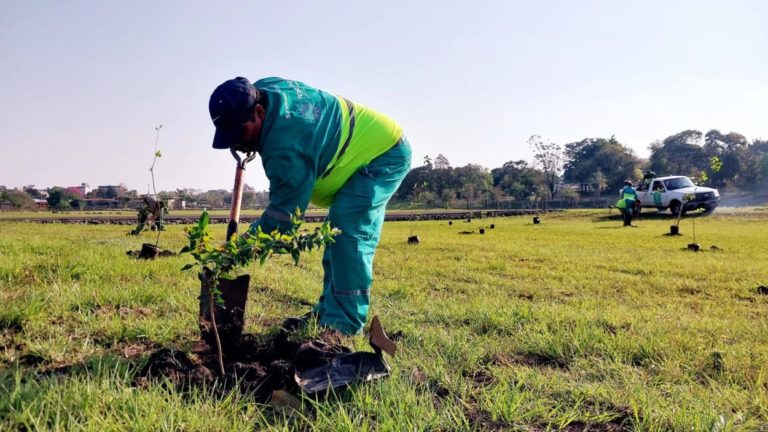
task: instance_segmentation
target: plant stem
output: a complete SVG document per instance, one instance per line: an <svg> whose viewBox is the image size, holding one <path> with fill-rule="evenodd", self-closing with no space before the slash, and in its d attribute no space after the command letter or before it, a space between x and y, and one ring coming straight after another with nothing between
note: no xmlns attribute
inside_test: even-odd
<svg viewBox="0 0 768 432"><path fill-rule="evenodd" d="M153 159L152 165L149 169L151 175L152 183L152 188L155 199L159 203L159 199L156 190L154 172L154 168L157 158L158 145L159 135L160 130L163 126L162 124L154 128L156 131L156 136L154 148ZM160 226L158 220L155 224L157 228L157 234L156 238L155 247L157 247L159 243L160 233Z"/></svg>
<svg viewBox="0 0 768 432"><path fill-rule="evenodd" d="M207 284L209 292L209 305L211 320L213 326L213 330L215 338L218 358L219 368L221 376L224 377L225 371L223 361L223 355L221 343L215 318L215 303L213 283L214 282L208 281Z"/></svg>

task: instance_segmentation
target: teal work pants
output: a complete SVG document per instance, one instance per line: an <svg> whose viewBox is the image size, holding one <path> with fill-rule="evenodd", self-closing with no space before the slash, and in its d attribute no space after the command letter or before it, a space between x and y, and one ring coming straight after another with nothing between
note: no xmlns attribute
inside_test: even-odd
<svg viewBox="0 0 768 432"><path fill-rule="evenodd" d="M374 253L379 241L385 214L386 205L410 169L411 161L411 149L407 140L402 139L400 143L357 171L337 193L327 218L333 227L339 228L342 232L325 250L323 255L324 281L323 293L314 309L320 325L335 328L347 335L357 334L362 330L367 318L370 299L370 290L373 278L373 263Z"/></svg>

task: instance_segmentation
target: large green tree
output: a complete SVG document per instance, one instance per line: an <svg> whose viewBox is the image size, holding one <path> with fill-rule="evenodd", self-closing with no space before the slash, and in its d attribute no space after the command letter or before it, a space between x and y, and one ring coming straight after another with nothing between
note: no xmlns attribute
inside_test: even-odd
<svg viewBox="0 0 768 432"><path fill-rule="evenodd" d="M661 142L657 142L651 145L650 168L659 175L686 175L692 177L699 177L710 165L707 151L702 147L703 141L703 134L696 130L686 130L668 137Z"/></svg>
<svg viewBox="0 0 768 432"><path fill-rule="evenodd" d="M756 180L755 175L755 161L751 156L749 150L750 143L743 135L733 132L725 134L713 129L708 132L705 136L704 148L709 158L717 157L722 164L718 170L710 169L706 171L710 184L717 187L724 187L730 185L741 187L747 186Z"/></svg>
<svg viewBox="0 0 768 432"><path fill-rule="evenodd" d="M534 154L535 166L543 173L545 185L550 194L550 199L554 199L561 184L562 180L564 158L562 146L553 142L538 135L532 135L528 140L528 144Z"/></svg>
<svg viewBox="0 0 768 432"><path fill-rule="evenodd" d="M55 187L48 190L48 195L47 202L50 209L58 211L70 209L73 201L77 201L76 204L79 204L79 197L71 193L60 187Z"/></svg>
<svg viewBox="0 0 768 432"><path fill-rule="evenodd" d="M491 192L493 183L491 175L484 167L474 164L469 164L463 167L458 167L453 170L453 174L460 183L460 187L458 190L459 198L466 200L467 208L471 207L473 202L479 198Z"/></svg>
<svg viewBox="0 0 768 432"><path fill-rule="evenodd" d="M7 190L0 193L0 201L8 201L16 210L33 210L37 208L36 204L33 197L30 194L23 190L15 190Z"/></svg>
<svg viewBox="0 0 768 432"><path fill-rule="evenodd" d="M616 140L614 136L608 139L602 138L586 138L580 141L571 143L565 145L565 159L564 180L570 183L587 184L593 187L598 193L617 191L624 180L633 178L637 169L642 166L642 161L634 155L633 151Z"/></svg>
<svg viewBox="0 0 768 432"><path fill-rule="evenodd" d="M756 140L749 146L750 172L754 177L754 179L749 188L755 190L768 186L768 140Z"/></svg>
<svg viewBox="0 0 768 432"><path fill-rule="evenodd" d="M515 199L525 199L536 193L539 186L544 184L544 174L540 171L528 165L527 161L521 160L516 161L509 161L503 164L501 167L492 169L491 174L494 188L498 188L505 194Z"/></svg>

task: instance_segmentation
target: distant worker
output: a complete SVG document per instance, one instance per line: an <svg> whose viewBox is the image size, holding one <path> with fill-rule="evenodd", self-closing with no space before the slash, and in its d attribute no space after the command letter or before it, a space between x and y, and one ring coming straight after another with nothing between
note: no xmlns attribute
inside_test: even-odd
<svg viewBox="0 0 768 432"><path fill-rule="evenodd" d="M641 186L641 190L648 190L650 186L651 182L656 176L654 172L650 170L646 170L644 174L643 181Z"/></svg>
<svg viewBox="0 0 768 432"><path fill-rule="evenodd" d="M626 180L624 183L624 187L621 191L620 198L617 203L616 206L621 212L623 220L623 226L631 226L631 222L637 211L637 205L639 202L637 193L633 187L631 180Z"/></svg>
<svg viewBox="0 0 768 432"><path fill-rule="evenodd" d="M166 212L166 207L165 202L150 195L144 195L144 201L149 211L147 218L147 222L152 230L164 230L164 216Z"/></svg>
<svg viewBox="0 0 768 432"><path fill-rule="evenodd" d="M138 222L137 227L129 234L137 235L147 226L152 230L164 230L164 217L166 210L166 206L164 202L150 195L144 195L142 198L143 203L138 209Z"/></svg>
<svg viewBox="0 0 768 432"><path fill-rule="evenodd" d="M291 229L290 217L297 208L303 213L310 201L317 206L329 208L327 220L342 233L325 248L322 261L324 271L323 290L313 310L300 317L285 319L283 328L291 330L301 327L311 318L316 319L319 325L334 328L348 335L357 334L363 329L368 315L374 253L379 241L387 205L411 167L411 149L399 124L389 117L357 103L299 82L277 78L264 78L252 84L245 78L239 77L220 84L210 96L209 112L216 129L213 148L259 153L265 173L269 180L269 204L259 220L251 224L250 233L259 227L266 232Z"/></svg>

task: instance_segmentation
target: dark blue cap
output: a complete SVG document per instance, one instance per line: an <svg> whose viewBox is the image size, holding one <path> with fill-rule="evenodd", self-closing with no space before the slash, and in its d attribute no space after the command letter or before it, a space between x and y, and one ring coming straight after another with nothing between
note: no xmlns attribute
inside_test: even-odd
<svg viewBox="0 0 768 432"><path fill-rule="evenodd" d="M241 138L244 124L250 117L253 111L254 104L258 101L258 91L246 78L238 77L220 84L213 92L209 101L209 112L216 129L213 142L213 148L220 149L227 149L238 144Z"/></svg>

